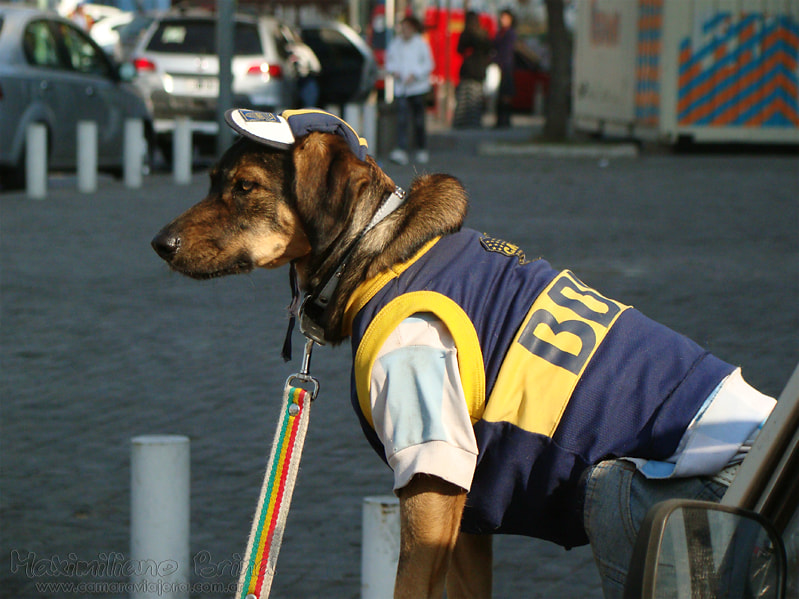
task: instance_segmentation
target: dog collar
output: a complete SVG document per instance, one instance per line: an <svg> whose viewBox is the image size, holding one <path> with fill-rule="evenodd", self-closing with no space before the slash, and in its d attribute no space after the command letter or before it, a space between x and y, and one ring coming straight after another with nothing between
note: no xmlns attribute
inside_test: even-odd
<svg viewBox="0 0 799 599"><path fill-rule="evenodd" d="M337 289L346 266L363 237L403 204L406 198L406 192L398 186L383 202L367 225L355 238L336 267L331 270L331 274L319 284L316 289L306 294L300 306L300 291L294 263L291 263L290 278L290 283L292 290L292 301L289 307L290 317L286 338L283 348L283 359L288 362L291 358L291 335L293 330L295 319L299 320L301 333L308 339L320 345L325 345L324 327L318 323Z"/></svg>

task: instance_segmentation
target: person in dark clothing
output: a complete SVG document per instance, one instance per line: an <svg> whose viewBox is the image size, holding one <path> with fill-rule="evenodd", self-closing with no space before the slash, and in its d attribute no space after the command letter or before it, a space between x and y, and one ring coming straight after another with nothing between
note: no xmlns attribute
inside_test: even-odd
<svg viewBox="0 0 799 599"><path fill-rule="evenodd" d="M510 121L512 105L512 99L515 92L515 87L513 78L514 62L514 50L516 43L515 18L512 12L506 9L500 13L500 28L494 40L494 62L500 67L501 77L498 97L496 126L502 128L510 126Z"/></svg>
<svg viewBox="0 0 799 599"><path fill-rule="evenodd" d="M483 99L483 84L486 73L486 68L490 61L491 41L486 30L481 26L478 14L470 10L465 17L464 29L458 40L457 52L464 58L459 72L460 80L456 93L456 106L453 122L454 128L477 128L481 127L484 98Z"/></svg>

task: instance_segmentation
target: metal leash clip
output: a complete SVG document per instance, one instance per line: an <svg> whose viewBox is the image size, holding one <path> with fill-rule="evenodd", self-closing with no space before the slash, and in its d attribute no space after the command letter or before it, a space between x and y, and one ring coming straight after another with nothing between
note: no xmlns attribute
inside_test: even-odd
<svg viewBox="0 0 799 599"><path fill-rule="evenodd" d="M313 347L316 342L312 339L308 338L305 345L302 366L300 372L289 376L285 385L301 388L309 393L312 401L317 397L320 387L318 380L310 375L310 366Z"/></svg>

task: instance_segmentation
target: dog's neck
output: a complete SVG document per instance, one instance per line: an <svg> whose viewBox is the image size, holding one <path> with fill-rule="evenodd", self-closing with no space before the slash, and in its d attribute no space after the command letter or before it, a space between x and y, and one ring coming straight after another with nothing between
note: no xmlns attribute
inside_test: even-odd
<svg viewBox="0 0 799 599"><path fill-rule="evenodd" d="M320 252L312 250L310 254L295 263L303 290L311 297L320 292L332 276L336 275L338 281L325 306L314 319L324 332L324 340L336 345L345 339L342 324L347 301L360 283L408 259L432 238L459 230L465 217L467 201L465 191L455 178L444 175L424 175L413 182L405 200L370 228L371 221L364 227L345 226L337 240ZM367 218L373 218L392 191L388 189L388 194L380 194L378 202L372 202L373 207L367 214ZM368 232L360 233L368 227Z"/></svg>
<svg viewBox="0 0 799 599"><path fill-rule="evenodd" d="M382 202L371 219L343 251L343 255L326 274L321 277L317 277L317 282L307 294L300 309L297 311L298 288L294 281L296 274L292 273L292 314L299 317L301 330L307 338L321 344L327 342L328 337L321 322L326 309L337 290L348 263L358 249L359 244L364 237L395 211L402 206L406 196L405 191L397 186Z"/></svg>

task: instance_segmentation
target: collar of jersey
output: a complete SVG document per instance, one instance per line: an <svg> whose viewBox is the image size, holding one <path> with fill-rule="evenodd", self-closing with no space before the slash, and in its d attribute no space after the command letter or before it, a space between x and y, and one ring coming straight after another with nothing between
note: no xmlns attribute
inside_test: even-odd
<svg viewBox="0 0 799 599"><path fill-rule="evenodd" d="M346 306L342 326L343 336L350 336L352 332L352 324L359 311L368 304L381 289L392 280L398 277L409 268L424 255L440 240L441 236L437 236L429 241L420 248L415 255L405 262L398 263L388 269L361 283L351 295Z"/></svg>

